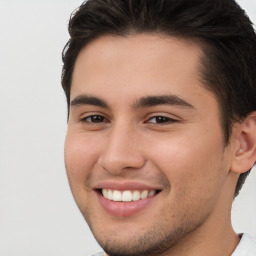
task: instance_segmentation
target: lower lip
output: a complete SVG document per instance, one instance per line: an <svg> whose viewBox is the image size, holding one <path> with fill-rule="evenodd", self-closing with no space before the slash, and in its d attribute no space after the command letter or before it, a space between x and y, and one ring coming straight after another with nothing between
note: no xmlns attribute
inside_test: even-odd
<svg viewBox="0 0 256 256"><path fill-rule="evenodd" d="M103 208L105 210L110 214L114 216L123 217L125 217L133 215L139 212L147 207L152 201L155 197L157 195L149 197L145 199L141 199L136 201L126 202L117 202L109 200L103 197L101 194L97 193L98 201L99 199L100 204Z"/></svg>

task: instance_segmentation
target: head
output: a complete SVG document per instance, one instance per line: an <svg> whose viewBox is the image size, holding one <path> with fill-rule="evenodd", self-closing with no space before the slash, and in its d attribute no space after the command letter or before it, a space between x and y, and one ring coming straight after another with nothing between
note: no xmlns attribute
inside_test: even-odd
<svg viewBox="0 0 256 256"><path fill-rule="evenodd" d="M113 241L118 241L118 234L112 234L112 240L104 240L99 233L104 233L99 227L106 221L97 207L90 211L90 203L93 204L92 193L103 193L102 188L108 188L113 180L117 180L121 190L134 186L134 190L140 190L140 186L153 191L156 197L166 199L168 208L157 205L162 211L164 219L145 228L143 235L136 237L131 242L131 247L146 240L161 240L161 248L176 242L183 236L188 234L207 221L221 202L229 199L224 196L227 189L232 197L237 195L255 160L255 154L251 154L250 161L241 166L237 155L252 144L245 135L245 127L252 127L250 117L256 110L256 60L251 56L256 56L256 36L249 19L235 1L206 1L202 0L188 1L105 0L89 0L79 7L71 18L69 25L70 39L63 51L63 66L62 85L66 94L70 119L66 147L66 165L72 191L79 207L95 235L102 245L110 250ZM118 212L115 222L111 223L112 217L107 217L113 227L105 230L116 232L115 227L118 223L127 230L135 224L140 214L127 214ZM132 125L130 129L121 116L125 116L133 123L143 119L150 131L157 131L157 135L137 130ZM129 141L123 141L131 150L125 149L126 158L118 154L111 161L118 139L129 135ZM158 113L157 117L149 114L149 108L167 105L171 102L174 109L169 117L161 108L153 111ZM169 222L176 221L177 216L182 216L184 225L172 226L172 232L161 233ZM196 189L189 182L191 181L205 189L205 194L197 204L190 205L198 197L198 191L191 193ZM207 202L208 206L195 216L186 213L186 209L199 209ZM176 200L184 200L186 195L190 195L182 208ZM152 230L159 229L158 238L153 238ZM154 123L169 123L156 129ZM96 109L81 109L82 105L92 106ZM151 218L158 218L157 208L152 214ZM145 245L146 256L153 249ZM201 109L200 115L193 114L193 109ZM159 247L155 246L155 254L160 253ZM138 180L140 184L145 179L145 185L135 185ZM229 182L233 184L233 188L226 189ZM196 135L200 136L199 143L195 142ZM205 169L205 172L195 173L199 169ZM180 185L181 181L187 186L183 189ZM197 158L198 154L202 155L202 162ZM126 179L132 184L123 185ZM200 123L195 130L193 123ZM175 93L169 98L169 91ZM133 104L133 111L127 109ZM170 119L174 128L169 127ZM177 210L170 213L172 207ZM198 121L204 117L205 122ZM233 177L227 181L228 175ZM195 146L192 153L191 145ZM120 147L118 152L124 151ZM84 114L91 113L90 117ZM100 224L95 224L96 219Z"/></svg>
<svg viewBox="0 0 256 256"><path fill-rule="evenodd" d="M144 33L160 33L184 39L199 44L205 53L202 59L202 79L206 88L214 93L218 101L221 114L220 116L225 144L228 144L234 122L242 120L250 113L256 110L256 68L256 60L251 56L256 56L256 37L251 22L244 12L235 1L178 1L102 1L89 1L79 7L70 20L69 27L70 39L63 50L63 65L62 84L67 99L68 113L70 106L70 93L72 81L72 76L76 60L81 50L91 41L104 35L114 35L124 37L128 35ZM236 187L235 196L238 194L250 170L241 174Z"/></svg>

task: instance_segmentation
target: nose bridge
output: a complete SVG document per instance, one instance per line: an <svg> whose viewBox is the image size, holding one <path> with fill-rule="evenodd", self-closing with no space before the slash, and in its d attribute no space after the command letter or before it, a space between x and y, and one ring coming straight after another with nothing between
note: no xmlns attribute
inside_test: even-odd
<svg viewBox="0 0 256 256"><path fill-rule="evenodd" d="M136 169L141 168L144 164L144 158L142 153L140 149L139 142L138 132L136 128L132 123L125 120L121 120L112 125L109 132L106 136L108 136L104 145L103 151L99 159L99 163L103 168L109 172L114 174L118 174L124 170L128 168L132 169Z"/></svg>

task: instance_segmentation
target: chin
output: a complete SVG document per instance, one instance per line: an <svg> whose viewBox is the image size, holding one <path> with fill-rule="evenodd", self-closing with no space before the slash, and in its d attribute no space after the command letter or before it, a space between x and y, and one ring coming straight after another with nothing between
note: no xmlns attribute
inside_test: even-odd
<svg viewBox="0 0 256 256"><path fill-rule="evenodd" d="M173 230L167 229L167 225L162 225L160 224L153 227L146 232L139 231L135 232L124 231L124 234L120 233L119 234L112 232L106 233L98 231L99 235L94 233L95 237L99 244L103 249L109 256L158 256L166 253L172 251L174 247L178 246L182 243L182 239L199 227L201 225L198 223L187 223L187 225L182 225L173 229Z"/></svg>

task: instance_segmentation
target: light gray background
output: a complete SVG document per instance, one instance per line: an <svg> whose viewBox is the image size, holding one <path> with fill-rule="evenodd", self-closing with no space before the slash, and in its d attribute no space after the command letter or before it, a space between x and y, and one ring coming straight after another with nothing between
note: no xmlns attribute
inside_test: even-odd
<svg viewBox="0 0 256 256"><path fill-rule="evenodd" d="M89 255L100 250L78 210L71 195L65 173L63 154L63 147L66 128L66 108L65 97L61 87L60 80L62 64L61 59L61 50L68 39L67 26L70 14L81 2L80 0L23 0L0 0L0 111L1 115L0 124L0 255L5 256L59 256L75 256ZM249 232L256 237L256 169L254 169L240 195L235 202L232 215L234 226L237 232ZM256 23L256 2L252 0L240 0L239 2L247 11L252 20Z"/></svg>

